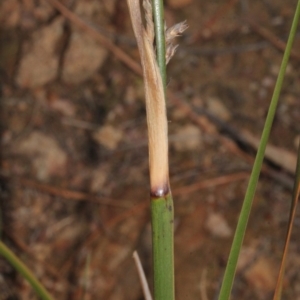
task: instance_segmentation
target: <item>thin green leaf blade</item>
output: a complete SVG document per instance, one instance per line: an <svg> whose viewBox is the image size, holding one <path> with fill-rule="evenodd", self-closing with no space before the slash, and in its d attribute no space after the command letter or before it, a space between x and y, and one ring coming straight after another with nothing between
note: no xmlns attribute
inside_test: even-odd
<svg viewBox="0 0 300 300"><path fill-rule="evenodd" d="M27 280L40 298L44 300L53 300L53 299L42 284L41 284L33 274L27 267L2 241L0 241L0 254Z"/></svg>
<svg viewBox="0 0 300 300"><path fill-rule="evenodd" d="M270 133L274 118L283 81L292 46L295 36L299 19L300 11L300 1L298 1L288 40L279 73L276 83L269 109L258 150L245 196L233 241L228 260L218 300L228 300L230 296L236 269L238 259L245 233L250 213L251 208L263 161L267 143Z"/></svg>

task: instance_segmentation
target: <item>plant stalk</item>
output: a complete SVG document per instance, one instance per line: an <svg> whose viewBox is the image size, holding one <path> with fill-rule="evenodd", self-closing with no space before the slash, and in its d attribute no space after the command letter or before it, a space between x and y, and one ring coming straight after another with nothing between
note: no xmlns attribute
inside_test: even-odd
<svg viewBox="0 0 300 300"><path fill-rule="evenodd" d="M26 266L2 241L0 241L0 254L27 280L40 298L44 300L53 300L53 299L43 286Z"/></svg>
<svg viewBox="0 0 300 300"><path fill-rule="evenodd" d="M169 183L168 146L168 136L166 106L165 98L166 82L165 43L165 37L163 17L163 1L153 1L151 6L151 0L143 0L144 21L141 14L141 9L139 0L127 0L131 17L133 27L140 53L144 79L148 130L149 150L150 187L152 224L153 250L154 290L154 300L174 300L174 265L173 242L173 202L170 190ZM156 48L159 53L155 54L153 42L156 35Z"/></svg>
<svg viewBox="0 0 300 300"><path fill-rule="evenodd" d="M279 97L282 86L287 65L291 51L293 42L296 34L298 22L300 14L300 0L299 0L297 6L291 28L289 36L280 69L273 94L266 119L260 143L255 160L242 207L237 226L227 264L218 300L229 300L232 287L238 259L240 251L243 241L247 225L258 180L264 157L266 147L275 115Z"/></svg>
<svg viewBox="0 0 300 300"><path fill-rule="evenodd" d="M165 32L164 10L163 0L152 0L153 11L154 25L155 29L156 51L157 57L157 61L160 71L164 87L166 88L166 53Z"/></svg>
<svg viewBox="0 0 300 300"><path fill-rule="evenodd" d="M153 250L154 289L154 300L175 300L174 260L174 231L173 227L174 219L174 207L170 187L168 187L168 193L160 197L151 197L152 236ZM166 89L166 53L165 32L164 9L163 0L152 0L154 25L155 32L156 50L157 63L159 68L164 90L165 93Z"/></svg>
<svg viewBox="0 0 300 300"><path fill-rule="evenodd" d="M174 258L173 251L174 253L173 244L174 244L173 237L173 221L174 217L173 200L170 193L163 197L151 199L152 232L153 254L154 282L154 300L171 300L175 299L174 288Z"/></svg>

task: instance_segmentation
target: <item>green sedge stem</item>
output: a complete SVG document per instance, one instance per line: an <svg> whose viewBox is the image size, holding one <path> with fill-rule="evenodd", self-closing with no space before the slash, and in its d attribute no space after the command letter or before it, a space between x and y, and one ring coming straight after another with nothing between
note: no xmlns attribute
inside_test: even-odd
<svg viewBox="0 0 300 300"><path fill-rule="evenodd" d="M225 272L219 296L219 300L228 300L230 296L237 264L238 258L246 229L255 192L264 157L265 150L270 133L276 110L280 93L282 86L287 65L297 28L297 26L300 14L300 0L298 2L291 29L278 76L267 116L260 143L254 164L243 204L239 218L230 253Z"/></svg>
<svg viewBox="0 0 300 300"><path fill-rule="evenodd" d="M174 251L173 247L174 242L173 224L174 217L173 200L170 194L164 197L151 199L152 228L153 246L153 256L154 278L154 300L175 300L174 289Z"/></svg>
<svg viewBox="0 0 300 300"><path fill-rule="evenodd" d="M28 281L39 296L41 299L46 300L53 300L53 299L43 286L36 278L33 274L17 256L1 241L0 242L0 254Z"/></svg>
<svg viewBox="0 0 300 300"><path fill-rule="evenodd" d="M164 13L164 9L163 0L152 0L153 6L153 12L155 28L156 49L157 55L157 60L161 75L164 87L166 87L166 60L165 55L166 51L165 46L165 30Z"/></svg>
<svg viewBox="0 0 300 300"><path fill-rule="evenodd" d="M174 268L174 231L173 226L174 214L173 201L170 191L168 194L160 197L151 199L152 230L153 246L153 257L154 279L154 300L175 300ZM165 34L164 9L163 0L152 0L155 32L157 61L162 79L164 90L166 92L166 60L165 55L166 51L165 42Z"/></svg>

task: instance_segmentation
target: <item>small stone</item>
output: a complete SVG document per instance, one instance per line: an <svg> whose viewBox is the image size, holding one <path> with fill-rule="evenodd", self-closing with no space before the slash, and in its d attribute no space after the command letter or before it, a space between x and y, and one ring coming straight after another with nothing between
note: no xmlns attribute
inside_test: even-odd
<svg viewBox="0 0 300 300"><path fill-rule="evenodd" d="M280 69L280 65L276 64L272 64L270 70L271 75L272 75L277 77Z"/></svg>
<svg viewBox="0 0 300 300"><path fill-rule="evenodd" d="M284 20L282 16L278 16L274 17L271 21L272 25L275 26L279 26L283 24Z"/></svg>
<svg viewBox="0 0 300 300"><path fill-rule="evenodd" d="M97 169L93 171L91 183L91 191L94 193L98 193L104 190L104 185L107 179L108 169L109 168L100 168L102 169Z"/></svg>
<svg viewBox="0 0 300 300"><path fill-rule="evenodd" d="M275 83L275 79L273 77L269 76L265 76L262 80L262 83L261 83L263 87L267 88L271 88L273 87Z"/></svg>
<svg viewBox="0 0 300 300"><path fill-rule="evenodd" d="M124 101L129 105L134 105L132 104L136 103L137 99L137 94L136 89L132 86L128 86L125 92Z"/></svg>
<svg viewBox="0 0 300 300"><path fill-rule="evenodd" d="M209 98L207 102L207 106L209 110L210 111L215 115L221 119L225 121L228 121L231 117L231 115L229 111L226 107L219 99L215 98Z"/></svg>
<svg viewBox="0 0 300 300"><path fill-rule="evenodd" d="M105 125L96 131L93 135L93 137L96 141L110 150L115 150L117 147L123 136L122 131L119 130L110 125Z"/></svg>
<svg viewBox="0 0 300 300"><path fill-rule="evenodd" d="M247 246L249 247L243 246L242 248L238 259L237 270L237 271L241 271L242 270L251 264L253 261L257 252L256 246L254 245L252 246Z"/></svg>
<svg viewBox="0 0 300 300"><path fill-rule="evenodd" d="M261 294L262 296L274 290L276 285L277 273L276 269L274 265L269 259L265 257L260 257L245 273L245 277L250 286L251 286L255 289L257 293Z"/></svg>
<svg viewBox="0 0 300 300"><path fill-rule="evenodd" d="M62 99L58 97L52 97L52 101L50 101L49 106L54 110L66 116L71 117L75 116L76 110L76 109L73 103L67 99Z"/></svg>
<svg viewBox="0 0 300 300"><path fill-rule="evenodd" d="M72 26L72 33L68 47L64 56L62 72L62 79L65 83L72 84L78 84L92 77L102 66L106 58L108 53L107 49L86 32L79 29L75 26ZM96 26L106 26L109 21L110 13L107 6L97 0L91 0L87 1L77 1L74 12L86 22L90 22ZM108 1L113 3L109 6L113 7L115 1ZM106 14L103 14L105 10Z"/></svg>
<svg viewBox="0 0 300 300"><path fill-rule="evenodd" d="M222 215L218 213L210 213L206 221L205 225L207 230L212 234L217 237L223 238L227 238L231 236L232 234L232 230L229 226L223 215Z"/></svg>
<svg viewBox="0 0 300 300"><path fill-rule="evenodd" d="M32 37L31 41L27 42L23 49L23 55L17 75L16 81L18 85L22 87L34 88L45 84L56 78L59 62L59 56L56 52L56 48L59 40L62 36L63 32L63 19L59 17L50 25L35 32Z"/></svg>
<svg viewBox="0 0 300 300"><path fill-rule="evenodd" d="M62 78L65 83L72 84L76 84L84 81L91 77L102 65L105 60L107 56L107 51L105 48L84 32L81 32L75 29L72 34L69 46L65 54L63 67Z"/></svg>
<svg viewBox="0 0 300 300"><path fill-rule="evenodd" d="M174 107L172 111L171 112L172 116L172 120L175 121L185 120L186 118L186 112L180 108Z"/></svg>
<svg viewBox="0 0 300 300"><path fill-rule="evenodd" d="M285 104L286 103L287 105L291 105L291 106L296 104L298 100L297 97L291 94L289 94L285 95L285 97L283 99Z"/></svg>
<svg viewBox="0 0 300 300"><path fill-rule="evenodd" d="M192 151L197 149L202 146L201 131L198 126L190 125L186 125L178 130L175 135L174 142L174 146L177 151Z"/></svg>
<svg viewBox="0 0 300 300"><path fill-rule="evenodd" d="M25 139L21 141L17 149L18 153L27 155L31 157L33 168L35 169L38 179L45 181L49 179L50 176L55 175L59 175L64 174L66 170L65 171L67 160L67 155L53 138L42 133L37 131L34 131Z"/></svg>

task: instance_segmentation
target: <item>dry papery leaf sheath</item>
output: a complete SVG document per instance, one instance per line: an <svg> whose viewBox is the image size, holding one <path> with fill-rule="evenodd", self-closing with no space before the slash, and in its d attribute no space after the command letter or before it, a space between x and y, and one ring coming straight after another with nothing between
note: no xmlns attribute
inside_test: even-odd
<svg viewBox="0 0 300 300"><path fill-rule="evenodd" d="M140 54L143 71L145 90L147 118L149 146L149 157L150 177L151 193L153 196L160 197L167 194L169 190L168 149L168 139L166 109L164 89L159 69L157 65L153 43L154 37L154 30L151 3L147 0L143 1L146 24L146 29L143 25L139 0L127 0L134 32L137 42ZM172 40L187 28L186 23L180 23L169 29L169 34L167 40L167 46L170 50L167 53L167 60L168 62L174 53L177 47L173 44Z"/></svg>

